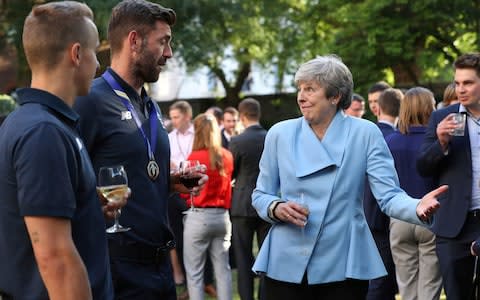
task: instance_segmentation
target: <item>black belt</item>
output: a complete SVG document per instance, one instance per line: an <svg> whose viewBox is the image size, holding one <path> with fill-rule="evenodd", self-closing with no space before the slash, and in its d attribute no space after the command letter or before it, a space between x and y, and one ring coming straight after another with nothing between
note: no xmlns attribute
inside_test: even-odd
<svg viewBox="0 0 480 300"><path fill-rule="evenodd" d="M468 212L468 217L480 218L480 209L475 209Z"/></svg>
<svg viewBox="0 0 480 300"><path fill-rule="evenodd" d="M175 247L175 242L172 240L167 242L165 246L158 247L150 246L142 244L120 244L117 242L109 240L109 253L111 258L116 259L133 262L145 264L161 264L166 261L169 257L169 251Z"/></svg>

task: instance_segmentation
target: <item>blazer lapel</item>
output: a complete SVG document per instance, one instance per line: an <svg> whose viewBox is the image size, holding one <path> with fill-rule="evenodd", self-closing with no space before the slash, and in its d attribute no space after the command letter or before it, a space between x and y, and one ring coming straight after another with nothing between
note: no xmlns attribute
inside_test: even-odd
<svg viewBox="0 0 480 300"><path fill-rule="evenodd" d="M319 140L305 119L301 118L297 127L297 131L294 136L293 147L293 151L295 159L295 171L296 177L303 177L314 173L332 166L339 167L343 158L347 134L345 126L346 120L342 112L338 111L328 128L326 133L322 141Z"/></svg>

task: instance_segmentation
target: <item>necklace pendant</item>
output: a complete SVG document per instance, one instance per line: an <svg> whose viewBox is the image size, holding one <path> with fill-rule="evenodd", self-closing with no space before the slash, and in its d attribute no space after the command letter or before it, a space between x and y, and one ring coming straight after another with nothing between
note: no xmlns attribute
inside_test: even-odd
<svg viewBox="0 0 480 300"><path fill-rule="evenodd" d="M159 173L159 167L155 160L152 159L148 162L147 167L147 173L150 179L153 181L158 177Z"/></svg>

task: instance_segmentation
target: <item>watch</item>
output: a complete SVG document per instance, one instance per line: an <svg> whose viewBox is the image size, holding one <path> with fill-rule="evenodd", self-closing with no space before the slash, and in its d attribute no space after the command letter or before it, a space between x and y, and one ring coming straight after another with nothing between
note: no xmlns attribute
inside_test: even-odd
<svg viewBox="0 0 480 300"><path fill-rule="evenodd" d="M279 200L275 200L269 205L268 210L268 217L273 220L277 222L281 221L275 216L274 212L276 208L280 203L284 203L284 201Z"/></svg>

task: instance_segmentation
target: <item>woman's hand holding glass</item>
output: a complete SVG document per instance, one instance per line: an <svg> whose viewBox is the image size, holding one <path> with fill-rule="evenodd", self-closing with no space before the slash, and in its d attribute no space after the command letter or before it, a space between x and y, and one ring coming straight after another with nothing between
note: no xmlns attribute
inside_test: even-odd
<svg viewBox="0 0 480 300"><path fill-rule="evenodd" d="M307 225L308 221L308 217L310 212L307 204L303 202L301 198L297 200L291 200L278 204L274 212L275 216L280 220L287 223L291 223L298 226L303 227Z"/></svg>

